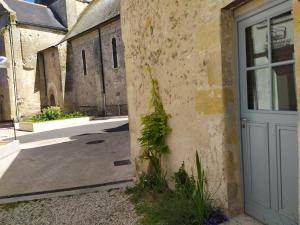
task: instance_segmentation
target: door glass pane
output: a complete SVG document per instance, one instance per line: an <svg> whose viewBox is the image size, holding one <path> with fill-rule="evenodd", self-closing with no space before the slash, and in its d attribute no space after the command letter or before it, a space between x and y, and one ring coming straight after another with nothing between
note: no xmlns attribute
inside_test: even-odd
<svg viewBox="0 0 300 225"><path fill-rule="evenodd" d="M248 109L253 110L272 110L272 79L268 68L266 68L247 72L247 81L248 103Z"/></svg>
<svg viewBox="0 0 300 225"><path fill-rule="evenodd" d="M274 98L275 110L288 111L296 111L297 109L296 94L295 84L294 73L294 66L292 65L287 65L283 66L273 67L272 71L274 83Z"/></svg>
<svg viewBox="0 0 300 225"><path fill-rule="evenodd" d="M267 64L269 60L268 59L268 26L267 21L263 21L263 22L257 24L250 27L246 28L246 45L247 65L248 67L252 67L254 66Z"/></svg>
<svg viewBox="0 0 300 225"><path fill-rule="evenodd" d="M291 12L288 12L276 17L274 17L271 21L271 28L272 40L271 38L272 46L272 62L278 62L288 60L290 60L294 58L294 47L293 26L293 20Z"/></svg>

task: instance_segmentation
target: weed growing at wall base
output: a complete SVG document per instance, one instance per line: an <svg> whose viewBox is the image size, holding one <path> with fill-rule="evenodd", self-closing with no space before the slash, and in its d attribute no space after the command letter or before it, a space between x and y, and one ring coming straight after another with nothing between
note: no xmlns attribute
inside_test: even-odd
<svg viewBox="0 0 300 225"><path fill-rule="evenodd" d="M223 215L221 210L213 206L213 200L209 198L209 195L205 188L206 186L206 180L201 165L201 161L197 153L196 157L197 173L197 177L189 176L184 167L184 162L178 172L174 174L175 184L175 190L165 189L164 192L159 192L146 186L141 185L141 182L132 188L128 188L127 191L131 196L131 200L135 203L137 213L142 214L141 224L146 225L216 225L224 222L228 219Z"/></svg>

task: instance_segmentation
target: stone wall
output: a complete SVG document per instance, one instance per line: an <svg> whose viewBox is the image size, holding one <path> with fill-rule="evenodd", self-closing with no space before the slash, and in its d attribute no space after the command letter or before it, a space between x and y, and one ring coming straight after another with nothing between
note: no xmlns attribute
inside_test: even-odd
<svg viewBox="0 0 300 225"><path fill-rule="evenodd" d="M88 3L86 2L75 0L65 0L66 2L66 13L68 20L68 25L69 31L77 21L81 13L88 5Z"/></svg>
<svg viewBox="0 0 300 225"><path fill-rule="evenodd" d="M61 40L64 34L64 33L46 29L26 26L18 26L14 31L14 44L15 48L16 68L18 95L19 108L21 117L25 116L29 116L40 112L41 108L40 101L40 95L39 78L36 74L37 64L37 54L38 52L55 44Z"/></svg>
<svg viewBox="0 0 300 225"><path fill-rule="evenodd" d="M1 91L2 111L2 119L9 120L7 119L17 118L16 103L15 89L16 87L14 84L14 77L12 71L12 61L10 43L10 33L8 29L4 27L1 31L1 35L3 43L1 45L1 51L3 55L7 57L7 66L9 66L5 69L1 69L0 71L1 81L1 88L0 93Z"/></svg>
<svg viewBox="0 0 300 225"><path fill-rule="evenodd" d="M64 33L37 27L21 25L12 25L12 40L14 47L16 77L17 100L19 108L19 117L27 117L40 112L41 108L40 99L40 85L37 67L37 56L38 51L49 47L55 44L62 39ZM6 71L10 81L8 87L10 90L10 112L7 116L7 118L16 118L15 106L14 101L15 96L13 80L13 71L11 50L10 35L7 29L4 32L5 44L6 48L5 49L8 60L8 67Z"/></svg>
<svg viewBox="0 0 300 225"><path fill-rule="evenodd" d="M50 5L49 6L59 18L62 24L70 30L76 22L79 17L81 13L88 5L88 3L86 2L75 0L56 0Z"/></svg>
<svg viewBox="0 0 300 225"><path fill-rule="evenodd" d="M52 94L55 100L55 105L60 107L63 111L68 112L73 112L75 109L75 93L72 88L74 80L73 79L73 65L72 60L73 56L69 50L71 50L71 45L67 49L67 43L65 42L56 46L46 49L39 53L39 60L38 62L40 82L41 107L44 108L53 105L51 102L51 96Z"/></svg>
<svg viewBox="0 0 300 225"><path fill-rule="evenodd" d="M51 48L46 50L43 55L45 64L44 63L45 71L46 85L45 89L47 94L46 96L47 100L47 105L52 106L63 106L63 91L61 75L60 66L59 60L60 61L58 49L57 47L53 47ZM53 101L54 98L54 103Z"/></svg>
<svg viewBox="0 0 300 225"><path fill-rule="evenodd" d="M117 115L128 115L127 104L127 100L126 79L125 74L124 51L124 47L121 32L120 19L108 25L101 27L101 35L102 51L103 63L104 77L106 100L106 113L108 116ZM113 52L113 48L112 44L113 38L115 38L116 48L116 65L114 65ZM116 66L116 68L113 67Z"/></svg>
<svg viewBox="0 0 300 225"><path fill-rule="evenodd" d="M11 104L9 95L10 89L13 87L9 87L9 78L7 75L6 69L0 68L0 120L10 119L10 112ZM6 56L5 51L5 40L4 36L1 36L0 39L0 55L2 56Z"/></svg>
<svg viewBox="0 0 300 225"><path fill-rule="evenodd" d="M76 7L77 19L80 15L88 5L90 3L85 2L87 1L76 0L75 3L76 5Z"/></svg>
<svg viewBox="0 0 300 225"><path fill-rule="evenodd" d="M10 36L8 28L3 28L1 34L4 39L5 47L5 54L8 58L8 69L1 69L1 84L3 84L0 95L2 104L1 110L2 118L16 118L17 116L15 98L17 102L19 110L19 117L27 117L40 112L41 108L47 105L44 96L48 93L40 89L40 73L42 73L41 69L38 63L42 63L42 60L37 61L38 52L56 44L64 37L65 32L21 24L15 25L14 17L12 17L12 32L14 48L16 76L16 88L14 88L13 64L12 60ZM89 3L73 0L66 0L64 1L58 1L53 6L59 14L65 12L64 22L71 28L75 23L80 14ZM64 88L64 83L66 67L66 47L60 47L57 55L63 59L59 61L63 70L61 77L61 88ZM63 94L60 101L63 102L64 95ZM17 97L15 97L15 91L17 91ZM40 91L42 91L43 96L40 95ZM7 17L3 16L2 20ZM67 107L72 107L69 104Z"/></svg>
<svg viewBox="0 0 300 225"><path fill-rule="evenodd" d="M59 45L55 48L51 48L43 51L46 76L48 89L50 86L57 91L57 99L61 99L56 103L65 111L72 111L76 110L84 112L90 115L104 115L106 109L106 115L110 116L119 115L127 115L127 97L125 73L124 62L124 47L121 36L120 19L111 23L80 35L69 41ZM118 64L117 68L114 68L113 61L113 55L112 40L114 37L116 41L116 51ZM59 60L54 59L50 54L58 54ZM83 54L85 55L86 69L86 75L85 72ZM103 84L105 87L106 97L104 97ZM103 81L102 68L104 73L104 83ZM57 82L61 78L61 85ZM101 33L101 41L98 34ZM45 82L41 80L41 86ZM46 101L49 106L49 99ZM100 40L102 44L100 50ZM103 69L101 65L103 59Z"/></svg>
<svg viewBox="0 0 300 225"><path fill-rule="evenodd" d="M101 71L101 67L99 34L98 30L94 30L79 37L71 41L72 55L71 63L70 67L72 67L72 74L70 74L73 85L72 89L74 96L74 101L76 110L82 111L88 113L88 114L103 115L103 96L102 92ZM83 54L85 55L86 73L85 75L84 63Z"/></svg>
<svg viewBox="0 0 300 225"><path fill-rule="evenodd" d="M172 182L171 176L180 166L183 160L189 171L193 171L195 167L195 151L200 152L208 181L209 191L216 193L214 197L219 205L227 210L229 216L241 213L242 205L240 161L240 144L238 122L238 111L239 107L237 99L235 52L236 45L234 32L235 30L234 13L244 13L267 1L229 0L205 0L201 1L195 0L180 1L167 0L145 1L122 0L121 7L122 34L125 46L125 54L131 140L131 149L132 157L137 163L138 173L146 166L140 161L141 150L137 140L140 135L141 125L141 116L150 112L149 105L150 84L149 73L158 80L163 103L167 112L172 116L169 123L172 131L167 141L171 149L171 154L163 159L163 166ZM299 10L295 10L295 21L299 21ZM299 23L297 23L295 31L299 36ZM299 2L294 0L295 8L299 6ZM300 85L298 81L297 85L299 93ZM300 47L296 43L296 48Z"/></svg>

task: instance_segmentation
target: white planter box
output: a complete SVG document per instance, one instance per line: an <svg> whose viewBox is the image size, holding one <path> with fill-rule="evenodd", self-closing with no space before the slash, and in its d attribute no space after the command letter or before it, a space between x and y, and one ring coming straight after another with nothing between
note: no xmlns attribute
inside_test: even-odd
<svg viewBox="0 0 300 225"><path fill-rule="evenodd" d="M20 145L18 140L14 141L10 141L4 142L6 141L0 141L0 160L5 158L19 151L20 151Z"/></svg>
<svg viewBox="0 0 300 225"><path fill-rule="evenodd" d="M20 121L18 130L24 131L35 132L39 132L57 129L76 124L80 124L80 123L89 121L93 119L93 117L82 117L80 118L74 118L70 119L58 120L42 122L32 123L34 122L21 122Z"/></svg>

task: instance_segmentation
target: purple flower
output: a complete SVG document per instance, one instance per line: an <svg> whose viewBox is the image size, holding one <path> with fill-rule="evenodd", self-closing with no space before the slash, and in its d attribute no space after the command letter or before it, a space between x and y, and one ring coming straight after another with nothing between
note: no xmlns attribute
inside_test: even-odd
<svg viewBox="0 0 300 225"><path fill-rule="evenodd" d="M210 213L208 217L204 222L204 225L217 225L227 221L229 219L220 212L218 211L214 211Z"/></svg>

